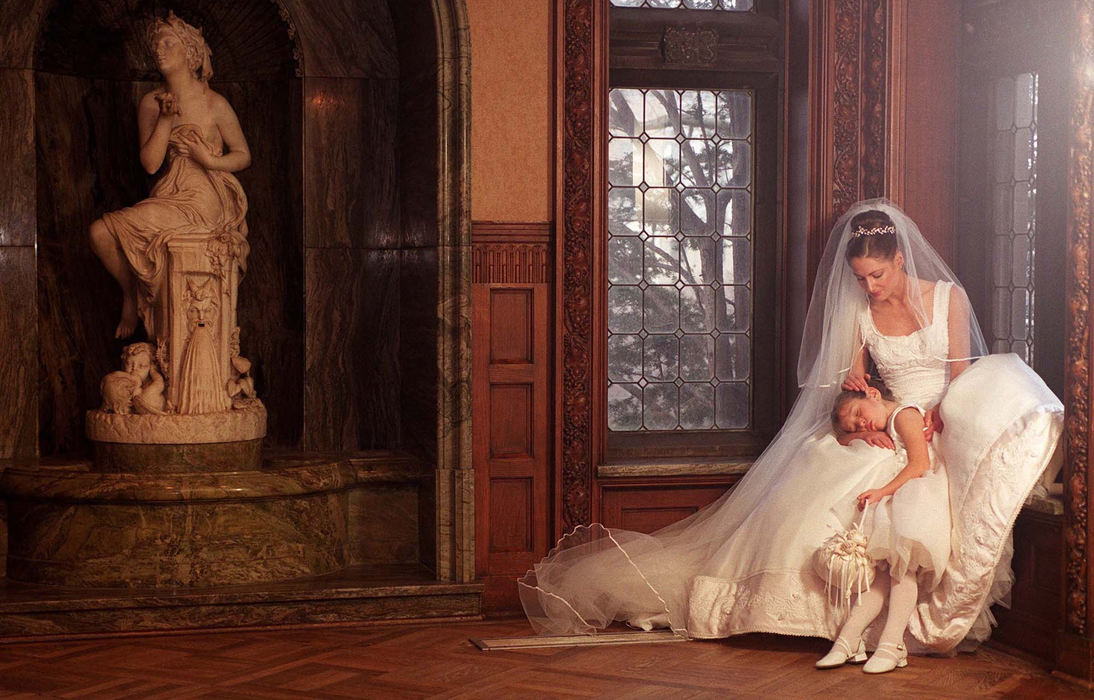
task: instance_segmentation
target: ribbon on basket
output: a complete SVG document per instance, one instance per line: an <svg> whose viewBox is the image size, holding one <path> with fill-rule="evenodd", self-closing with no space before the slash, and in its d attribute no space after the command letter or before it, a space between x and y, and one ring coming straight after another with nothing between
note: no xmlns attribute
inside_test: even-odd
<svg viewBox="0 0 1094 700"><path fill-rule="evenodd" d="M867 504L857 522L853 523L850 527L835 533L825 541L813 555L813 566L817 575L825 580L826 599L836 606L837 611L842 612L850 608L851 598L856 592L859 597L870 588L875 577L876 564L867 554L867 538L861 527L871 504ZM834 600L832 595L833 589L838 590Z"/></svg>

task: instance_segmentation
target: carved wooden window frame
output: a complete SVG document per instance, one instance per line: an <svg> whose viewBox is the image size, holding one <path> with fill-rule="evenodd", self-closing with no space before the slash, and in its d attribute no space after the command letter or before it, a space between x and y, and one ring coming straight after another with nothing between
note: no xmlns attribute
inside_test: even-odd
<svg viewBox="0 0 1094 700"><path fill-rule="evenodd" d="M784 240L778 216L780 165L784 156L780 96L784 23L782 4L774 0L757 0L749 12L720 12L611 8L608 47L608 80L602 91L618 88L653 88L692 90L744 89L752 93L755 124L753 135L753 226L752 351L750 427L742 430L688 430L624 433L607 430L607 293L606 224L594 229L595 248L599 258L593 290L596 307L593 346L596 356L592 397L599 448L593 455L597 464L639 459L704 460L733 460L757 455L779 428L780 328L780 272L776 261ZM755 155L768 148L762 160ZM600 185L607 191L606 176Z"/></svg>

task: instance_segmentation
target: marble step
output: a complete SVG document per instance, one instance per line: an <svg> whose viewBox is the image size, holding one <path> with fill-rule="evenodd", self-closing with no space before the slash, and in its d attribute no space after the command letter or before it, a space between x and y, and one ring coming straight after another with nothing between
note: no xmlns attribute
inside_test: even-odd
<svg viewBox="0 0 1094 700"><path fill-rule="evenodd" d="M437 582L425 568L412 565L370 565L350 567L334 574L277 583L195 589L82 589L26 584L0 579L0 642L110 635L122 633L294 626L335 623L481 618L481 584Z"/></svg>

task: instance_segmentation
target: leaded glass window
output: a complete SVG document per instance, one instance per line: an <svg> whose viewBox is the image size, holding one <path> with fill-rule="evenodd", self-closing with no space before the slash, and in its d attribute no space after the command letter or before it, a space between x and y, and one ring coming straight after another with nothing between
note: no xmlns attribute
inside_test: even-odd
<svg viewBox="0 0 1094 700"><path fill-rule="evenodd" d="M698 10L712 10L749 11L753 5L753 0L610 0L612 6L619 7L666 9L673 9L680 8Z"/></svg>
<svg viewBox="0 0 1094 700"><path fill-rule="evenodd" d="M1037 136L1038 80L1037 73L1024 73L1016 76L997 79L994 84L994 129L992 193L992 223L993 227L991 292L992 296L991 343L993 352L1015 352L1032 365L1034 348L1034 275L1035 257L1038 141Z"/></svg>
<svg viewBox="0 0 1094 700"><path fill-rule="evenodd" d="M750 90L612 89L609 96L608 287L608 428L618 432L745 429L751 426L752 239L754 98Z"/></svg>

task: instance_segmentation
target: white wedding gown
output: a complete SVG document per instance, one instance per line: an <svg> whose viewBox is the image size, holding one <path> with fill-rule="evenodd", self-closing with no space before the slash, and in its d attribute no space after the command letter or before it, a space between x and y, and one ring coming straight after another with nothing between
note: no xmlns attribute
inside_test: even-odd
<svg viewBox="0 0 1094 700"><path fill-rule="evenodd" d="M752 632L835 638L844 618L826 599L825 582L812 569L812 555L833 532L847 527L857 518L856 494L884 484L907 462L904 454L857 441L842 447L829 429L820 429L797 447L775 489L769 480L747 478L732 492L684 521L650 535L595 526L578 528L519 582L525 611L539 634L590 633L618 619L646 629L666 626L689 637L714 638ZM890 337L878 333L867 308L860 322L864 341L884 381L899 401L930 408L946 392L939 408L946 427L934 440L946 466L952 527L949 546L927 545L927 551L946 564L942 571L925 570L920 578L920 600L909 624L911 650L947 652L965 640L982 641L990 632L988 605L1010 592L1010 530L1024 501L1052 455L1062 428L1062 405L1038 376L1014 355L987 356L976 361L948 386L947 316L950 283L938 283L931 323L910 336ZM915 510L903 514L902 532L914 531ZM940 513L947 511L944 494L929 505Z"/></svg>

